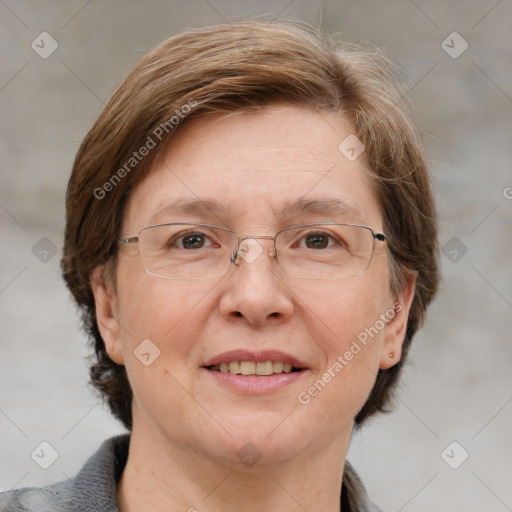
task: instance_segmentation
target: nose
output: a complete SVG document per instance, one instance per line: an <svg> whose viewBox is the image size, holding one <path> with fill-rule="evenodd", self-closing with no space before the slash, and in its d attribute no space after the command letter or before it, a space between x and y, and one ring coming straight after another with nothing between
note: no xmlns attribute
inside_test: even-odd
<svg viewBox="0 0 512 512"><path fill-rule="evenodd" d="M225 279L226 287L220 301L220 311L224 318L232 322L246 323L254 327L263 327L267 325L276 325L287 321L292 317L294 308L291 291L287 288L280 273L273 252L269 249L274 245L268 241L257 241L252 239L242 241L232 269Z"/></svg>

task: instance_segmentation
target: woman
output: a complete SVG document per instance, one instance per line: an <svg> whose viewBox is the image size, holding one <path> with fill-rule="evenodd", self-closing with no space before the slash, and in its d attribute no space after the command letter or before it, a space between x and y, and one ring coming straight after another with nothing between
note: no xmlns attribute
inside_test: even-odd
<svg viewBox="0 0 512 512"><path fill-rule="evenodd" d="M420 326L437 287L437 231L431 187L421 142L403 106L404 91L396 84L394 68L380 54L326 40L304 25L250 22L192 30L167 40L143 58L116 91L78 150L68 188L66 233L62 269L67 284L82 311L85 327L94 342L97 361L91 369L92 381L131 434L107 440L73 480L40 489L18 489L0 496L1 510L180 510L196 511L239 510L376 511L346 457L352 430L377 412L386 410L415 332Z"/></svg>

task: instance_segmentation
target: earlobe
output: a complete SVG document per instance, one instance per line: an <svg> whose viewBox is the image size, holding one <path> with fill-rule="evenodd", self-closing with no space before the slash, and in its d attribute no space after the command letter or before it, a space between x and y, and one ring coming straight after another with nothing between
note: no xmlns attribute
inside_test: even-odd
<svg viewBox="0 0 512 512"><path fill-rule="evenodd" d="M405 339L410 308L415 294L416 272L410 272L406 283L403 288L386 314L388 321L386 326L384 343L381 352L380 369L389 369L400 361L401 357L403 343Z"/></svg>
<svg viewBox="0 0 512 512"><path fill-rule="evenodd" d="M93 271L91 275L91 285L94 296L95 303L96 321L105 345L106 350L110 358L118 364L124 364L124 359L120 337L120 327L117 318L117 296L113 285L107 282L105 275L105 266L98 266Z"/></svg>

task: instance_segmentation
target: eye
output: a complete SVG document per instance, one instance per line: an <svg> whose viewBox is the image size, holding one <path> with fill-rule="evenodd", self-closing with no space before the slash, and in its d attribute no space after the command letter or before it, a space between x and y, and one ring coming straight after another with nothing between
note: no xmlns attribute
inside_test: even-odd
<svg viewBox="0 0 512 512"><path fill-rule="evenodd" d="M179 249L195 250L200 249L214 245L210 239L207 235L201 232L190 232L174 237L169 242L169 247L176 247Z"/></svg>
<svg viewBox="0 0 512 512"><path fill-rule="evenodd" d="M313 252L331 254L351 251L354 241L354 237L349 227L341 225L333 225L328 227L321 226L309 228L299 226L286 230L282 230L282 238L279 239L283 250L292 249L303 251L304 256L308 250L311 255Z"/></svg>
<svg viewBox="0 0 512 512"><path fill-rule="evenodd" d="M334 234L323 231L316 231L307 233L301 237L296 245L296 247L303 249L310 249L319 250L332 248L336 246L339 248L344 248L345 244L337 237Z"/></svg>
<svg viewBox="0 0 512 512"><path fill-rule="evenodd" d="M203 247L206 241L204 235L198 234L192 234L181 238L183 248L188 249L198 249Z"/></svg>
<svg viewBox="0 0 512 512"><path fill-rule="evenodd" d="M328 242L332 241L330 236L325 233L320 232L316 233L311 233L307 234L304 238L305 246L310 249L324 249L330 246Z"/></svg>

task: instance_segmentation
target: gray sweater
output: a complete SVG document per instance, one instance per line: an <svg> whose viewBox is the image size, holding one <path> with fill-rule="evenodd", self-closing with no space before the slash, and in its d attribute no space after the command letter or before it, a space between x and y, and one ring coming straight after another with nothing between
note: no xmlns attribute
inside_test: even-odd
<svg viewBox="0 0 512 512"><path fill-rule="evenodd" d="M24 488L8 491L0 494L0 512L118 512L116 493L116 486L125 466L128 455L130 435L123 435L106 440L98 450L85 464L76 476L72 479L41 488ZM346 463L344 472L341 499L342 512L383 512L378 508L369 501L367 494L361 481L349 463Z"/></svg>

